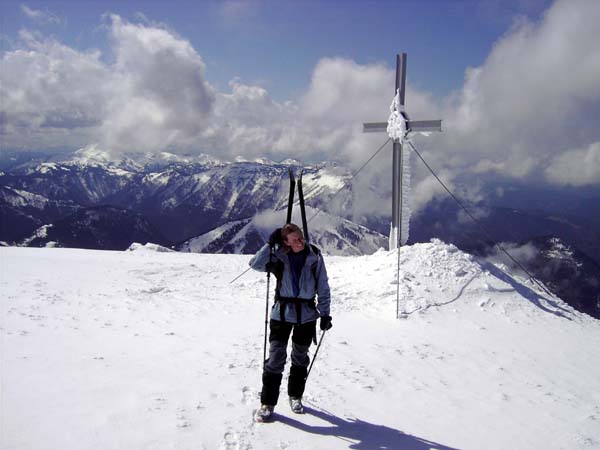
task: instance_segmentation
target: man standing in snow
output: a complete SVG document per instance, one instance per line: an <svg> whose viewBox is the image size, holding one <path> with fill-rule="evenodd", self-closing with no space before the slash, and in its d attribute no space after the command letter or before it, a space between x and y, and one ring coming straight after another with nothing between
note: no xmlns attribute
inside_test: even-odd
<svg viewBox="0 0 600 450"><path fill-rule="evenodd" d="M302 396L304 391L309 363L308 349L311 343L316 337L316 321L320 316L320 327L324 332L332 327L330 312L330 290L324 262L320 251L314 245L305 245L303 233L297 225L290 223L281 228L276 229L271 235L268 241L250 261L250 266L257 271L269 271L277 277L275 301L271 311L269 342L270 342L269 355L265 363L262 376L261 407L256 413L255 419L260 422L269 420L278 401L280 386L287 356L287 347L290 334L292 335L291 365L288 383L288 393L292 412L303 414Z"/></svg>

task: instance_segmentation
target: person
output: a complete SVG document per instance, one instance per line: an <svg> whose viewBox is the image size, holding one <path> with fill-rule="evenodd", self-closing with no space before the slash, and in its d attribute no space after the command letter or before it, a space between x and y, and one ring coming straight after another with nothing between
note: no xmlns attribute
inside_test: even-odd
<svg viewBox="0 0 600 450"><path fill-rule="evenodd" d="M250 261L250 266L255 270L273 273L277 279L274 304L271 310L269 341L269 355L264 365L262 377L261 406L256 412L255 419L259 422L269 421L278 402L280 387L287 356L288 341L291 333L292 339L291 362L288 383L288 393L292 412L300 414L304 412L302 401L310 359L308 353L311 342L316 342L316 323L320 317L320 329L326 331L332 327L332 320L330 314L330 291L327 274L323 258L318 248L312 245L306 245L302 231L297 225L290 223L281 228L277 228L270 236L269 242L262 247Z"/></svg>

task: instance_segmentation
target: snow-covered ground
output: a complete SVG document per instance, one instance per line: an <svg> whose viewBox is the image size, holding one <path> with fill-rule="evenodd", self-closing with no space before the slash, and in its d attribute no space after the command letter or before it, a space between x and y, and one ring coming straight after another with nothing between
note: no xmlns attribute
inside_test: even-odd
<svg viewBox="0 0 600 450"><path fill-rule="evenodd" d="M284 390L275 423L253 424L252 412L258 405L263 340L266 276L250 271L232 285L229 281L246 269L249 256L152 252L144 247L126 253L59 249L0 248L1 348L0 448L4 450L164 449L409 449L600 449L600 322L574 311L561 301L540 296L529 286L441 242L402 247L400 289L407 318L396 320L395 253L383 252L361 257L326 257L332 290L333 329L327 333L307 385L305 416L290 413Z"/></svg>

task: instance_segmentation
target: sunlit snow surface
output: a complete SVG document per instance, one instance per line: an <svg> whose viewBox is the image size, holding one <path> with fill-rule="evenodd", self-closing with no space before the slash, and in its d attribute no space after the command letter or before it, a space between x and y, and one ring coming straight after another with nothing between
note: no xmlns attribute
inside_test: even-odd
<svg viewBox="0 0 600 450"><path fill-rule="evenodd" d="M326 335L305 392L306 415L292 415L287 404L284 387L274 424L254 424L251 417L259 401L266 286L266 276L251 270L234 284L228 282L246 269L250 256L189 254L153 252L151 245L129 253L58 249L0 248L1 286L1 368L0 448L9 450L158 449L451 449L600 449L600 322L578 313L559 300L543 298L527 285L441 242L402 247L400 289L406 319L396 320L396 253L383 252L361 257L326 257L332 290L333 329Z"/></svg>

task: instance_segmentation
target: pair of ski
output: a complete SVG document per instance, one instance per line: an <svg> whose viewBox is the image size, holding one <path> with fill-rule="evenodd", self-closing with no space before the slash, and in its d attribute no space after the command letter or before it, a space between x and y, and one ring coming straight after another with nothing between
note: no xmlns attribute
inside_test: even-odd
<svg viewBox="0 0 600 450"><path fill-rule="evenodd" d="M306 215L302 183L303 169L301 172L296 182L292 168L289 168L289 173L290 185L287 211L286 224L291 223L293 206L296 186L297 184L298 193L298 197L301 215L302 224L305 242L308 243L309 239Z"/></svg>

